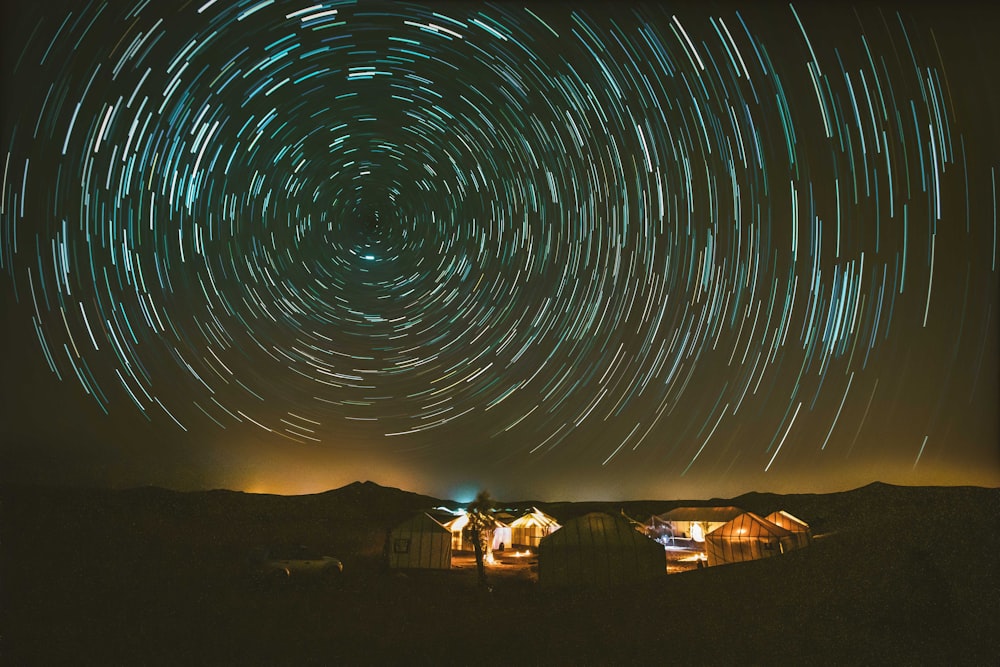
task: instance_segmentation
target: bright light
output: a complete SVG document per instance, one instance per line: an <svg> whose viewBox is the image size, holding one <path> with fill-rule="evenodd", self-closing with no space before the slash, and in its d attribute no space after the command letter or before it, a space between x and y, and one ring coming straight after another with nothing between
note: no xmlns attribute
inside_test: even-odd
<svg viewBox="0 0 1000 667"><path fill-rule="evenodd" d="M455 501L463 505L467 505L473 501L476 495L478 487L466 486L452 491L449 497Z"/></svg>
<svg viewBox="0 0 1000 667"><path fill-rule="evenodd" d="M705 538L704 537L704 529L702 525L698 523L694 523L691 527L691 535L693 540L699 542L703 542Z"/></svg>

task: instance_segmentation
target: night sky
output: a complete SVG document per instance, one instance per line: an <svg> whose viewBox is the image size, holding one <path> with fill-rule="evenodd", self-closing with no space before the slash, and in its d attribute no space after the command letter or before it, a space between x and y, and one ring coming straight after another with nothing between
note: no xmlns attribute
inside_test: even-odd
<svg viewBox="0 0 1000 667"><path fill-rule="evenodd" d="M758 3L358 3L264 0L9 3L4 20L0 290L3 300L3 481L311 493L363 479L463 501L483 487L505 499L709 498L751 491L827 492L869 483L999 485L997 186L1000 179L1000 12L977 5L902 6Z"/></svg>

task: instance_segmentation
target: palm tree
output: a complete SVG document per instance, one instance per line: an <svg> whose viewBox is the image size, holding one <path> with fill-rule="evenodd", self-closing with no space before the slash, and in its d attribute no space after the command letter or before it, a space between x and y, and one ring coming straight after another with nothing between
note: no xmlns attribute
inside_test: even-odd
<svg viewBox="0 0 1000 667"><path fill-rule="evenodd" d="M469 519L468 528L471 533L476 559L479 583L481 587L489 589L485 571L484 556L484 543L490 530L494 525L494 520L490 513L494 506L494 500L486 490L481 490L473 501L467 508Z"/></svg>

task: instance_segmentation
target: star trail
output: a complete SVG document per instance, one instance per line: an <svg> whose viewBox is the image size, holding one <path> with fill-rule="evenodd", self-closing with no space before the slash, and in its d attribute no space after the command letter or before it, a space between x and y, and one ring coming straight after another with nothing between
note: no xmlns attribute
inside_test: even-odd
<svg viewBox="0 0 1000 667"><path fill-rule="evenodd" d="M833 490L878 479L903 483L1000 483L997 443L997 274L998 82L987 28L1000 24L996 10L754 3L740 5L291 2L273 0L105 1L21 5L6 16L0 264L5 300L5 458L16 474L130 483L314 492L363 477L448 496L469 485L533 497L671 496L766 490Z"/></svg>

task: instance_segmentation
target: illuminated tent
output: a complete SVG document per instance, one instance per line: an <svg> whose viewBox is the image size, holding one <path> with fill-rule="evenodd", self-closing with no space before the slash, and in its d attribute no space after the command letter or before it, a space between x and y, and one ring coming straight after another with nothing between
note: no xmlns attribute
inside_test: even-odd
<svg viewBox="0 0 1000 667"><path fill-rule="evenodd" d="M789 531L750 512L745 512L705 536L705 542L708 566L712 566L766 558L797 548L797 538Z"/></svg>
<svg viewBox="0 0 1000 667"><path fill-rule="evenodd" d="M603 513L591 513L567 522L558 530L542 539L538 548L538 562L539 584L546 586L582 586L605 587L651 580L666 575L666 559L663 547L638 531L624 518Z"/></svg>
<svg viewBox="0 0 1000 667"><path fill-rule="evenodd" d="M652 516L646 527L646 534L654 538L673 538L692 539L698 542L703 542L705 535L720 527L725 523L742 514L744 510L731 506L722 507L679 507L662 514Z"/></svg>
<svg viewBox="0 0 1000 667"><path fill-rule="evenodd" d="M452 551L450 531L424 512L399 525L391 531L389 547L389 568L450 569Z"/></svg>
<svg viewBox="0 0 1000 667"><path fill-rule="evenodd" d="M509 548L512 544L512 528L496 518L496 522L493 528L491 546L492 550L501 550L505 548Z"/></svg>
<svg viewBox="0 0 1000 667"><path fill-rule="evenodd" d="M560 526L554 518L534 507L510 524L511 534L511 540L508 544L534 548L538 546L542 538L558 530Z"/></svg>
<svg viewBox="0 0 1000 667"><path fill-rule="evenodd" d="M451 543L453 551L473 551L475 546L472 544L471 535L466 531L469 521L468 513L464 513L443 524L451 532ZM493 518L494 525L490 530L489 540L491 549L499 551L501 543L504 547L509 547L512 543L511 528L498 519Z"/></svg>
<svg viewBox="0 0 1000 667"><path fill-rule="evenodd" d="M802 548L810 545L812 541L812 535L808 524L794 516L782 510L779 510L767 515L765 519L791 532L796 539L796 544L797 548Z"/></svg>
<svg viewBox="0 0 1000 667"><path fill-rule="evenodd" d="M451 538L451 545L452 551L463 551L467 550L471 551L474 547L468 541L465 536L465 528L468 524L469 520L468 514L464 513L443 524L450 532Z"/></svg>

